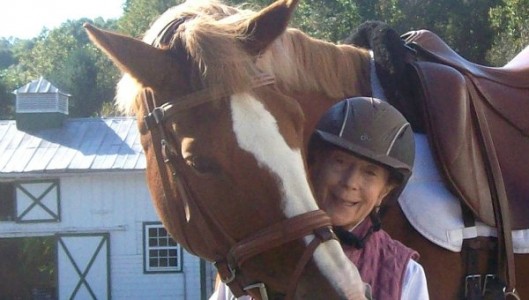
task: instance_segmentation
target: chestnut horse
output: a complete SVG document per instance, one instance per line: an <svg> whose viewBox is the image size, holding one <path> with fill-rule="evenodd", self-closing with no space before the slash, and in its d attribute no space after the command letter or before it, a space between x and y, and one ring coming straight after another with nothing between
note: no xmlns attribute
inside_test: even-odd
<svg viewBox="0 0 529 300"><path fill-rule="evenodd" d="M153 202L162 221L172 236L190 252L215 263L221 276L236 295L247 293L255 297L310 299L360 299L364 297L362 282L355 267L349 263L335 240L329 238L329 221L317 208L306 174L305 148L316 123L329 106L347 97L372 95L372 59L369 50L349 45L338 45L311 38L301 31L287 27L297 0L280 0L257 12L230 7L217 2L190 1L168 10L153 24L142 41L85 25L90 37L125 74L118 86L117 103L123 110L137 115L142 144L147 158L147 179ZM444 249L427 240L410 225L399 206L391 205L384 221L392 235L420 252L432 299L459 299L463 272L461 254ZM528 278L529 259L528 255L516 255L518 278ZM519 285L520 296L529 295L529 286Z"/></svg>
<svg viewBox="0 0 529 300"><path fill-rule="evenodd" d="M330 219L317 205L308 182L304 160L305 142L320 115L329 106L348 95L360 95L368 92L369 55L367 51L348 47L339 47L314 40L296 30L285 31L297 1L281 0L258 12L229 7L217 2L190 1L170 9L155 22L146 34L143 41L98 29L86 23L85 27L91 39L125 74L118 87L117 101L124 110L135 113L147 162L146 176L155 208L168 232L189 252L214 263L222 279L237 296L247 294L259 299L365 299L365 288L356 268L343 253L331 229ZM349 78L339 78L336 69L363 70ZM314 57L298 57L299 51L304 51ZM316 77L312 74L323 67L327 70ZM314 65L313 58L323 65Z"/></svg>

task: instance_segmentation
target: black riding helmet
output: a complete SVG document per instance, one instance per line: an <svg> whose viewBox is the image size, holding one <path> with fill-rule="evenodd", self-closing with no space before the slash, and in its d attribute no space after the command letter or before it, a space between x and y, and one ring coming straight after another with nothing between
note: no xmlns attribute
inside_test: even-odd
<svg viewBox="0 0 529 300"><path fill-rule="evenodd" d="M331 107L323 116L316 128L315 135L324 141L345 150L374 162L388 167L399 175L402 184L406 183L411 174L415 155L415 146L413 133L410 125L400 112L389 104L376 98L366 97L355 97L340 102Z"/></svg>

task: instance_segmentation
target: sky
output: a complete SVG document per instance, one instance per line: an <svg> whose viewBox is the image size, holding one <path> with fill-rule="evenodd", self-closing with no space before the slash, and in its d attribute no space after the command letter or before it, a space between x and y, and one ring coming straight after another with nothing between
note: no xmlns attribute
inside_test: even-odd
<svg viewBox="0 0 529 300"><path fill-rule="evenodd" d="M64 22L68 20L77 20L85 17L92 19L99 17L106 19L112 19L119 18L122 14L122 6L126 0L0 0L0 38L16 37L23 39L30 39L37 36L44 27L51 29L57 28Z"/></svg>

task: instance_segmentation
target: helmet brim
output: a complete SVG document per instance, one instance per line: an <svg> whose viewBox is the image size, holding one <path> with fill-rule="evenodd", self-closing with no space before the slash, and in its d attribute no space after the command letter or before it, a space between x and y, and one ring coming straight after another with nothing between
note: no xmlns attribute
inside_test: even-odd
<svg viewBox="0 0 529 300"><path fill-rule="evenodd" d="M409 166L396 159L392 158L391 156L378 154L364 147L351 143L344 139L337 136L320 130L316 130L315 133L324 141L338 147L351 153L364 158L371 161L388 167L392 169L396 169L400 173L406 178L410 176L412 171Z"/></svg>

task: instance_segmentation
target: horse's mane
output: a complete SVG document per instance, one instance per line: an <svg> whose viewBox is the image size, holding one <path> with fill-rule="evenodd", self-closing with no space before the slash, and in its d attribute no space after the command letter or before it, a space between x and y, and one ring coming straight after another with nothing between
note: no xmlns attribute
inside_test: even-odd
<svg viewBox="0 0 529 300"><path fill-rule="evenodd" d="M295 29L289 29L283 34L263 53L256 58L248 54L237 41L244 39L243 33L247 30L247 20L257 13L251 10L227 6L215 0L198 1L194 0L171 8L159 17L145 35L143 41L153 45L169 23L180 18L185 18L185 22L172 35L169 47L179 46L188 52L188 57L192 58L198 69L202 83L206 86L213 84L221 85L229 91L235 93L250 90L253 76L263 71L275 76L277 84L288 91L317 91L334 98L343 97L354 89L354 82L360 80L369 82L369 78L354 78L355 70L363 69L363 74L368 74L368 51L350 46L338 45L314 39ZM116 103L121 110L128 113L133 111L135 100L142 87L126 73L118 84ZM349 82L349 90L344 86L344 82Z"/></svg>

